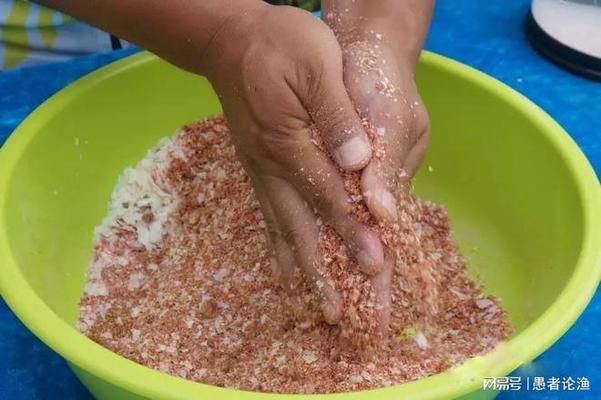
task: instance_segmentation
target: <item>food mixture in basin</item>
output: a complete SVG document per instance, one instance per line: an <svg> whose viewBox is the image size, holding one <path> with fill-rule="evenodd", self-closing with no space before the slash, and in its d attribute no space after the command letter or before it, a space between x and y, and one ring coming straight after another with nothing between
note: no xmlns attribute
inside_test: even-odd
<svg viewBox="0 0 601 400"><path fill-rule="evenodd" d="M399 225L377 225L368 214L354 174L344 176L354 212L364 223L373 225L395 258L392 282L392 314L389 335L380 338L374 317L378 307L368 280L348 256L337 234L324 223L320 232L318 268L344 298L344 316L338 325L328 325L322 318L319 299L308 280L298 273L299 284L293 296L285 292L273 275L263 219L248 178L236 156L224 119L213 117L183 128L173 139L163 139L141 162L125 171L113 193L108 214L97 230L87 283L80 305L79 329L92 340L136 362L176 376L210 384L255 391L289 393L323 393L349 391L388 386L434 374L491 349L509 336L510 326L497 298L484 294L480 286L468 277L465 261L450 237L449 219L443 208L404 193L398 209Z"/></svg>

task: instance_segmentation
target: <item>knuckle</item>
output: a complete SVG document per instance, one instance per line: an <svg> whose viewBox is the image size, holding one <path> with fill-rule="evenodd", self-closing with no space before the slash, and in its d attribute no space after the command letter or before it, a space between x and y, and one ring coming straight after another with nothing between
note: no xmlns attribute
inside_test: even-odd
<svg viewBox="0 0 601 400"><path fill-rule="evenodd" d="M280 230L277 226L274 221L268 221L270 220L266 221L266 230L275 245L280 240L281 236Z"/></svg>
<svg viewBox="0 0 601 400"><path fill-rule="evenodd" d="M431 130L429 120L426 112L425 119L417 123L416 128L416 135L415 144L423 145L427 146L429 144L431 136Z"/></svg>
<svg viewBox="0 0 601 400"><path fill-rule="evenodd" d="M351 215L351 207L345 192L340 192L338 189L321 194L320 196L316 196L313 204L318 210L320 215L333 225L341 223L342 221L346 221Z"/></svg>
<svg viewBox="0 0 601 400"><path fill-rule="evenodd" d="M290 246L293 251L297 249L298 244L303 242L303 236L301 232L297 229L293 228L288 228L283 230L282 235L283 240Z"/></svg>
<svg viewBox="0 0 601 400"><path fill-rule="evenodd" d="M417 137L421 138L426 135L426 139L429 138L430 132L430 118L427 110L425 106L420 99L419 105L415 110L415 130L417 133Z"/></svg>
<svg viewBox="0 0 601 400"><path fill-rule="evenodd" d="M319 125L320 132L325 143L330 149L336 148L344 142L354 136L358 134L352 126L354 119L342 105L326 104L318 108L313 116L316 121L319 121Z"/></svg>
<svg viewBox="0 0 601 400"><path fill-rule="evenodd" d="M405 132L406 144L410 148L414 146L418 143L424 140L429 140L430 132L430 121L428 113L424 105L420 101L419 105L405 111L405 117L402 119L409 122L405 126Z"/></svg>
<svg viewBox="0 0 601 400"><path fill-rule="evenodd" d="M355 228L357 224L356 223L353 215L351 212L350 206L338 206L333 209L329 222L342 237L348 238L353 236L357 233Z"/></svg>
<svg viewBox="0 0 601 400"><path fill-rule="evenodd" d="M323 126L329 132L325 132L330 134L334 132L342 131L347 126L349 121L343 106L337 105L333 105L326 110L323 116L325 118Z"/></svg>
<svg viewBox="0 0 601 400"><path fill-rule="evenodd" d="M295 146L292 136L284 131L276 130L272 130L264 133L260 137L263 151L265 156L271 160L278 161L286 160L292 153L293 155Z"/></svg>
<svg viewBox="0 0 601 400"><path fill-rule="evenodd" d="M431 130L429 125L425 126L424 126L418 135L418 141L424 141L426 144L430 142L431 134Z"/></svg>

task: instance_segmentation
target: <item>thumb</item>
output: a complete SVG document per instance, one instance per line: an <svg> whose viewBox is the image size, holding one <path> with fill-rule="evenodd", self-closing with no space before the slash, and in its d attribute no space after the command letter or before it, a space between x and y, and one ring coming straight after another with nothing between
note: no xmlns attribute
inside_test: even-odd
<svg viewBox="0 0 601 400"><path fill-rule="evenodd" d="M306 107L325 145L328 152L340 168L351 171L363 169L370 161L372 154L370 141L352 102L346 90L343 80L342 65L340 61L340 65L330 66L326 71L322 73L312 94Z"/></svg>

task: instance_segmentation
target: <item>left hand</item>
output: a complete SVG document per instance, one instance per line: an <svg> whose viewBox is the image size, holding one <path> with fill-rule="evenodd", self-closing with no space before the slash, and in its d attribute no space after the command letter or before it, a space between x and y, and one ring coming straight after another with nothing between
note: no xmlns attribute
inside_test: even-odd
<svg viewBox="0 0 601 400"><path fill-rule="evenodd" d="M425 157L430 135L430 125L427 112L414 83L413 68L409 65L385 45L378 41L360 41L344 45L344 79L347 89L360 117L366 119L375 134L373 146L374 155L362 174L362 189L369 209L377 219L389 222L396 222L397 216L395 189L399 183L409 181L414 175Z"/></svg>
<svg viewBox="0 0 601 400"><path fill-rule="evenodd" d="M362 173L361 186L366 203L370 211L378 220L397 223L397 200L395 196L397 185L407 182L412 178L425 157L430 135L430 127L428 115L415 86L412 69L408 68L396 55L382 44L377 47L372 42L356 42L344 47L344 81L350 96L360 116L366 119L375 133L372 159ZM390 311L390 279L393 260L387 258L388 267L381 276L372 277L372 284L383 307L380 317L381 326L388 326Z"/></svg>
<svg viewBox="0 0 601 400"><path fill-rule="evenodd" d="M418 93L414 79L414 69L426 30L432 4L409 2L406 9L389 1L377 2L358 1L354 10L352 4L339 0L325 1L324 19L336 34L343 51L344 79L345 85L360 117L367 121L374 132L373 155L367 167L363 170L361 186L367 206L376 219L394 223L398 220L396 194L398 185L409 181L414 175L425 157L430 135L430 124L427 111ZM383 307L380 316L380 323L383 328L388 326L390 315L390 283L393 260L387 255L387 268L377 276L371 278L380 303ZM371 19L370 14L380 14L385 9L377 7L388 7L395 11L380 19ZM412 19L423 23L402 23Z"/></svg>

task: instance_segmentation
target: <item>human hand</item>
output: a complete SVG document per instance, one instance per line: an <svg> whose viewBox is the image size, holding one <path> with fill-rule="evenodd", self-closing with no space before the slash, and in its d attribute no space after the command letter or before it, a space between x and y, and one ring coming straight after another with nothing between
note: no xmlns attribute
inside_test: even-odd
<svg viewBox="0 0 601 400"><path fill-rule="evenodd" d="M274 7L257 0L205 0L201 1L185 0L101 0L97 1L37 0L43 4L55 8L142 46L181 68L207 76L220 97L238 154L251 178L269 228L276 255L276 266L287 289L292 287L293 272L297 264L322 289L324 314L328 322L334 323L340 318L342 310L340 297L318 274L314 266L318 229L314 210L338 232L363 271L372 275L375 288L385 270L384 251L377 235L349 216L348 197L335 165L328 156L316 150L310 139L310 127L315 125L338 166L348 170L361 170L371 160L371 146L344 86L341 49L331 29L308 13L288 7Z"/></svg>
<svg viewBox="0 0 601 400"><path fill-rule="evenodd" d="M384 268L384 250L377 235L351 217L348 196L337 168L330 157L317 149L312 141L310 128L315 125L337 165L345 170L360 170L371 161L371 148L369 140L344 86L341 49L334 35L326 25L306 12L289 7L278 7L249 3L248 8L222 26L209 45L202 60L202 67L219 96L232 133L232 139L241 160L251 179L268 227L270 241L275 252L274 266L280 275L283 287L292 291L294 271L297 265L315 284L315 288L322 296L322 309L327 323L336 323L342 316L342 301L340 295L318 274L315 264L319 229L315 212L338 232L363 271L373 276Z"/></svg>
<svg viewBox="0 0 601 400"><path fill-rule="evenodd" d="M383 0L379 2L339 0L325 0L323 18L335 33L343 50L344 70L344 81L350 96L360 116L367 121L374 131L374 147L376 154L362 174L362 188L371 212L380 220L396 221L396 206L393 194L397 181L408 181L415 173L424 158L430 134L430 126L427 111L421 100L414 82L414 70L431 14L432 0L409 0L401 2L393 0Z"/></svg>
<svg viewBox="0 0 601 400"><path fill-rule="evenodd" d="M414 69L431 14L432 1L412 0L401 2L393 0L384 0L379 2L338 0L324 0L323 18L336 34L343 51L344 81L349 94L361 118L367 121L373 133L374 155L362 173L361 188L369 210L379 221L397 222L397 196L399 187L411 179L424 159L430 137L430 125L427 111L421 100L414 82ZM382 274L371 281L384 308L380 313L381 324L387 327L390 313L389 291L391 274ZM390 264L394 261L387 258L386 263Z"/></svg>
<svg viewBox="0 0 601 400"><path fill-rule="evenodd" d="M362 173L362 190L369 209L376 218L383 221L397 222L397 208L394 194L398 184L409 181L414 175L425 157L430 134L430 125L427 111L418 93L414 82L412 69L385 45L366 41L344 44L344 77L349 94L355 105L360 116L367 120L374 134L374 146L375 155Z"/></svg>

